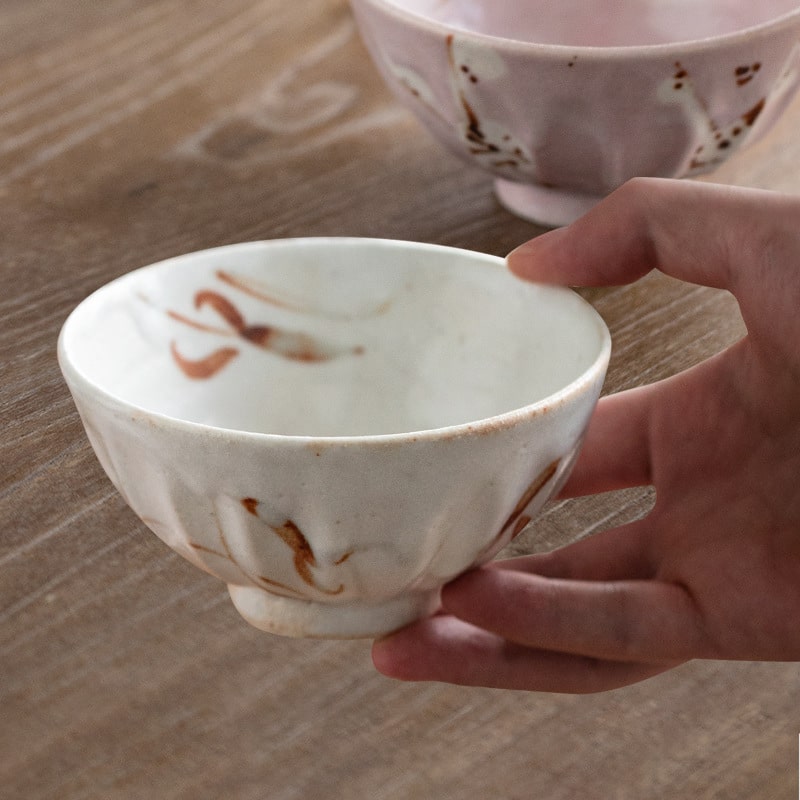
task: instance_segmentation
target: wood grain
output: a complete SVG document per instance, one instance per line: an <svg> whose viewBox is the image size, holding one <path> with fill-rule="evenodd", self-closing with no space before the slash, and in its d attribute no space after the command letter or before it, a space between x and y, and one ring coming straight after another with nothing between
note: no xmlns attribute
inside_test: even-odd
<svg viewBox="0 0 800 800"><path fill-rule="evenodd" d="M89 447L55 361L55 340L64 317L90 291L130 269L169 255L235 241L298 235L371 235L445 243L501 254L541 231L498 207L488 177L447 155L393 99L371 68L344 0L228 0L5 0L0 6L0 259L4 280L0 300L0 465L0 799L150 798L255 800L461 798L779 798L796 793L799 671L797 665L694 663L630 689L583 698L396 684L372 671L368 642L289 641L250 629L233 610L223 585L180 559L146 531L107 481ZM651 275L631 287L584 291L609 322L616 346L606 389L611 392L669 375L720 350L744 332L730 296ZM654 499L647 489L555 503L516 540L510 553L555 546L644 514ZM799 102L770 135L718 172L716 180L797 192Z"/></svg>

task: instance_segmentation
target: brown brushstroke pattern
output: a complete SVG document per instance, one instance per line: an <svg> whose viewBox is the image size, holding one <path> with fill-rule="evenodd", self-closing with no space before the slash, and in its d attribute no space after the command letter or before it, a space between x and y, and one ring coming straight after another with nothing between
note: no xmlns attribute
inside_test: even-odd
<svg viewBox="0 0 800 800"><path fill-rule="evenodd" d="M192 319L174 310L167 310L166 313L168 317L187 326L201 331L223 336L229 336L232 334L229 330L209 325Z"/></svg>
<svg viewBox="0 0 800 800"><path fill-rule="evenodd" d="M555 475L561 463L561 459L556 459L545 467L532 481L521 496L514 508L498 532L477 558L475 563L479 563L485 558L486 554L492 552L504 538L509 530L511 530L511 541L518 536L532 518L524 513L525 509L530 505L538 494L550 481Z"/></svg>
<svg viewBox="0 0 800 800"><path fill-rule="evenodd" d="M239 333L246 328L245 319L239 310L225 297L217 292L210 290L200 290L195 293L194 302L195 309L199 310L206 305L211 306L229 325L233 330Z"/></svg>
<svg viewBox="0 0 800 800"><path fill-rule="evenodd" d="M501 538L509 528L513 528L512 538L518 535L531 519L522 514L542 489L554 476L560 464L560 459L556 459L547 466L532 482L520 498L499 533L497 539ZM524 523L520 524L524 518Z"/></svg>
<svg viewBox="0 0 800 800"><path fill-rule="evenodd" d="M529 161L519 146L510 151L504 145L490 141L483 129L479 117L474 108L467 98L463 90L458 89L457 94L466 118L466 128L464 134L467 141L471 143L469 151L472 155L482 155L496 153L497 157L491 164L495 167L519 167L521 163L525 163ZM479 82L479 77L473 73L466 64L458 65L455 60L455 55L453 50L454 36L450 34L446 38L448 64L453 77L454 85L458 85L456 75L459 70L474 84Z"/></svg>
<svg viewBox="0 0 800 800"><path fill-rule="evenodd" d="M269 528L292 550L294 558L293 563L298 576L308 585L328 595L338 595L345 589L341 583L335 590L326 589L317 584L310 569L317 566L316 558L308 541L297 525L291 520L287 519L282 525L276 526L266 523ZM242 498L241 503L248 513L261 519L258 513L258 500L251 497ZM335 563L341 564L349 557L349 553Z"/></svg>
<svg viewBox="0 0 800 800"><path fill-rule="evenodd" d="M174 341L170 345L171 354L176 364L187 377L200 380L211 378L221 370L235 357L240 354L238 349L229 347L221 348L200 359L189 359L180 354Z"/></svg>
<svg viewBox="0 0 800 800"><path fill-rule="evenodd" d="M218 280L234 288L255 299L277 307L309 314L311 309L298 303L286 300L264 290L253 281L225 270L218 270L214 273Z"/></svg>
<svg viewBox="0 0 800 800"><path fill-rule="evenodd" d="M702 109L708 122L709 129L713 136L716 150L721 151L728 150L734 142L746 129L753 126L763 110L766 102L766 98L762 98L752 107L740 115L740 123L734 122L726 134L712 117L706 104L701 97L695 96L695 99ZM723 164L724 158L717 153L710 156L701 156L706 148L701 144L695 152L689 164L690 170L703 170ZM749 82L757 71L761 68L761 64L757 62L752 65L739 67L733 72L737 85L741 86ZM673 75L673 88L677 91L681 90L686 82L691 80L689 73L680 62L675 62L675 71Z"/></svg>
<svg viewBox="0 0 800 800"><path fill-rule="evenodd" d="M283 590L280 592L270 592L279 596L289 596L298 598L302 598L303 594L292 587L274 580L261 576L255 577L246 572L233 556L225 543L225 548L226 552L221 552L189 540L188 544L194 550L200 553L204 553L227 560L234 564L253 584L266 591L270 591L260 584L264 583L271 587Z"/></svg>
<svg viewBox="0 0 800 800"><path fill-rule="evenodd" d="M257 499L250 497L246 497L241 500L241 502L244 507L251 515L258 516L257 511L257 507L259 503Z"/></svg>
<svg viewBox="0 0 800 800"><path fill-rule="evenodd" d="M217 528L222 552L189 540L188 545L197 552L208 554L228 561L234 565L250 583L263 590L282 597L304 598L304 593L290 586L263 576L255 576L249 573L238 561L233 554L228 544L223 528L217 519ZM273 591L277 588L281 591Z"/></svg>
<svg viewBox="0 0 800 800"><path fill-rule="evenodd" d="M191 548L197 551L213 555L222 558L230 560L228 555L222 552L213 549L201 544L194 542L190 540L188 543Z"/></svg>
<svg viewBox="0 0 800 800"><path fill-rule="evenodd" d="M761 67L760 61L750 65L738 66L734 71L736 79L737 86L743 86L750 82Z"/></svg>
<svg viewBox="0 0 800 800"><path fill-rule="evenodd" d="M209 555L232 563L252 585L281 597L305 598L304 594L291 586L264 577L251 575L236 559L230 549L222 527L217 519L217 528L221 549L218 550L191 540L187 540L188 547L196 553ZM141 517L142 521L154 530L158 528L167 528L160 521L150 517ZM197 566L212 574L216 575L213 569L202 560L194 561L190 559ZM271 591L262 584L266 584L273 589L279 589L282 591Z"/></svg>
<svg viewBox="0 0 800 800"><path fill-rule="evenodd" d="M343 353L327 352L311 337L303 333L288 331L264 324L248 324L244 316L231 300L218 292L208 289L201 289L194 295L194 307L199 310L206 306L212 308L229 326L225 330L190 318L179 312L170 309L165 312L171 319L198 330L224 336L235 336L262 349L268 350L279 356L292 360L306 363L326 361ZM223 369L241 351L231 347L220 348L205 357L198 359L189 359L180 353L174 341L171 345L171 354L178 367L191 379L209 379ZM357 347L346 351L356 355L363 353L363 348Z"/></svg>
<svg viewBox="0 0 800 800"><path fill-rule="evenodd" d="M317 315L335 319L351 320L357 318L370 317L385 313L391 305L390 301L383 302L373 308L355 314L345 313L340 313L313 307L298 301L280 297L266 286L247 276L241 276L227 270L216 270L215 275L218 280L257 300L273 306L300 313Z"/></svg>
<svg viewBox="0 0 800 800"><path fill-rule="evenodd" d="M763 110L766 102L765 98L761 98L754 106L742 115L742 119L745 124L749 126L753 126Z"/></svg>
<svg viewBox="0 0 800 800"><path fill-rule="evenodd" d="M464 115L464 126L463 136L468 146L466 151L475 157L490 154L497 154L495 160L491 162L491 166L498 168L508 167L517 168L524 164L530 164L530 160L519 146L511 149L506 145L490 141L483 129L479 116L462 89L456 88L457 99ZM465 63L457 66L453 50L454 36L450 33L445 39L447 51L447 59L454 87L458 87L458 72L464 73L472 84L478 84L480 80ZM434 115L447 125L451 125L450 121L435 105L428 101L407 81L401 81L407 90ZM507 134L503 139L504 143L511 140Z"/></svg>

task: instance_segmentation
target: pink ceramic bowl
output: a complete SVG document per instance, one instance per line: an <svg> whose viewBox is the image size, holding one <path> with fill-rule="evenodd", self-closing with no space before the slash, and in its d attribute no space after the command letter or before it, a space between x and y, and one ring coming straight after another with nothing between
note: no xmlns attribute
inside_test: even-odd
<svg viewBox="0 0 800 800"><path fill-rule="evenodd" d="M497 197L509 209L527 218L553 226L570 222L627 179L637 176L685 177L709 172L774 124L798 86L800 71L800 7L790 0L733 3L728 0L711 0L701 4L688 0L570 0L554 3L537 0L350 0L364 41L387 84L434 135L454 152L494 174Z"/></svg>

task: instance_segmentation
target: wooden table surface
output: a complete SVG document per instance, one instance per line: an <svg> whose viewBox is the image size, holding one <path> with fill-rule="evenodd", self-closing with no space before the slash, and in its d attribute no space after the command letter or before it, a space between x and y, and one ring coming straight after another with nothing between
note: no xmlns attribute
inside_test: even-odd
<svg viewBox="0 0 800 800"><path fill-rule="evenodd" d="M789 798L797 796L800 669L797 665L697 662L628 689L584 698L390 682L372 670L368 643L291 640L259 633L236 615L223 584L183 561L143 527L111 486L91 451L56 364L56 335L68 312L89 292L126 271L173 254L243 240L304 235L364 235L437 242L501 254L542 231L499 208L487 176L447 155L395 101L373 71L345 0L0 0L0 413L0 797L4 800L154 798L249 800L535 798ZM585 291L612 328L615 350L605 390L610 392L669 375L718 351L743 333L736 306L728 295L650 275L629 288ZM514 543L514 553L553 546L643 514L653 498L647 489L556 503ZM800 102L794 102L776 130L713 176L717 180L800 192Z"/></svg>

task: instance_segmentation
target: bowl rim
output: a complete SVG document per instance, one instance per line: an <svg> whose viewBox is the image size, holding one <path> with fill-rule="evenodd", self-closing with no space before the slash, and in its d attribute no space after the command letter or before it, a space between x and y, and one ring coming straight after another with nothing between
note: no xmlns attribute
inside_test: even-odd
<svg viewBox="0 0 800 800"><path fill-rule="evenodd" d="M610 332L600 313L582 296L568 287L541 284L567 298L593 322L598 334L597 352L589 365L570 382L539 400L490 416L452 425L396 432L346 435L288 434L262 432L191 421L128 401L89 378L74 362L70 354L71 327L89 303L96 303L99 295L115 285L132 279L135 274L186 262L206 254L268 249L274 246L304 247L309 244L345 248L374 246L460 255L508 271L503 258L478 251L445 245L377 237L331 236L311 236L254 240L201 249L166 258L129 271L98 287L75 306L62 324L57 341L57 360L66 383L75 400L77 394L115 413L131 419L186 432L241 441L281 443L286 445L309 446L375 444L440 440L485 433L491 430L508 428L526 419L545 414L563 404L571 397L585 392L594 384L603 382L610 358L612 345Z"/></svg>
<svg viewBox="0 0 800 800"><path fill-rule="evenodd" d="M760 23L718 35L650 44L614 45L574 45L530 42L457 27L402 7L392 0L349 0L352 6L371 6L380 13L396 17L403 23L420 28L434 34L450 35L518 54L534 53L539 56L558 58L579 56L584 59L596 60L656 56L662 57L667 54L689 54L693 52L706 52L751 40L755 37L766 37L776 31L800 21L800 6Z"/></svg>

